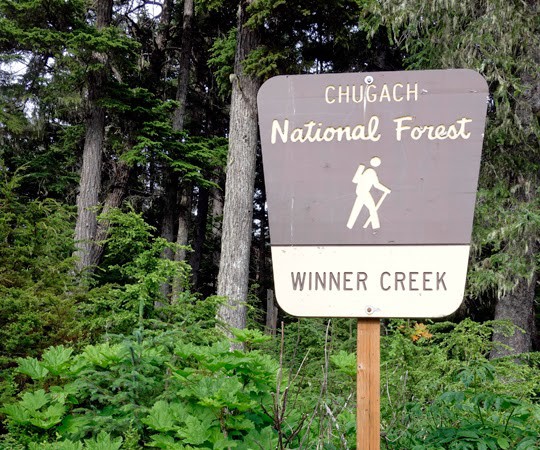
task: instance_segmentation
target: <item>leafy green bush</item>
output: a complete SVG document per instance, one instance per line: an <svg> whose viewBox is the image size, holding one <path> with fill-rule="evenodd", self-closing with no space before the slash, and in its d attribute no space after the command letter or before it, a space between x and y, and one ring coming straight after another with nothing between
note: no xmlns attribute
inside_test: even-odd
<svg viewBox="0 0 540 450"><path fill-rule="evenodd" d="M189 267L160 258L166 245L138 213L115 210L106 217L112 229L106 244L104 261L91 285L78 285L72 276L70 210L54 202L27 201L16 194L16 178L4 178L0 203L0 302L3 378L0 388L5 432L0 438L0 449L80 449L197 448L278 449L353 448L356 437L355 410L356 346L355 321L304 319L288 323L279 339L271 339L256 330L236 330L235 335L250 351L233 353L216 328L216 310L222 299L218 297L200 298L185 289L175 304L168 304L159 287L173 276L189 276ZM381 344L382 418L383 444L390 449L531 449L539 446L540 413L537 398L540 388L540 360L537 353L522 357L519 364L511 359L488 361L494 324L470 322L426 324L401 320L385 321ZM67 347L76 338L76 346Z"/></svg>
<svg viewBox="0 0 540 450"><path fill-rule="evenodd" d="M29 200L18 193L18 188L24 177L19 173L9 174L0 167L0 343L0 369L7 380L11 377L4 369L12 365L15 357L35 356L51 345L75 340L80 336L75 305L78 289L70 272L72 265L71 254L73 250L72 228L73 218L71 209L53 200ZM0 384L0 403L3 399L6 384Z"/></svg>
<svg viewBox="0 0 540 450"><path fill-rule="evenodd" d="M277 364L271 357L257 350L246 353L229 351L229 342L216 342L211 346L186 343L179 338L180 333L170 332L142 339L141 334L114 344L109 342L88 346L80 353L76 354L66 347L52 347L45 352L40 360L33 358L20 359L17 371L33 379L34 387L21 394L16 402L4 406L1 411L7 418L8 436L4 436L4 441L27 445L43 445L59 441L66 448L98 448L93 446L97 441L110 442L104 448L118 448L135 431L137 437L135 448L147 447L168 448L252 448L256 441L270 444L278 441L272 426L272 418L264 412L272 399L271 395L276 383Z"/></svg>
<svg viewBox="0 0 540 450"><path fill-rule="evenodd" d="M493 344L490 339L494 323L478 324L467 319L458 324L446 323L433 324L425 328L403 321L393 321L387 329L388 335L382 338L382 369L381 373L382 391L382 427L384 431L384 443L388 449L531 449L540 447L540 406L534 400L540 390L539 359L532 354L528 364L519 364L511 359L489 361L487 357Z"/></svg>
<svg viewBox="0 0 540 450"><path fill-rule="evenodd" d="M107 221L110 227L109 235L103 244L105 248L104 259L98 270L92 285L86 294L85 300L78 303L79 311L84 321L86 330L93 336L99 336L103 334L127 334L143 320L157 320L158 325L168 323L171 311L156 307L156 305L166 306L169 302L163 295L161 289L162 284L169 282L174 276L184 280L188 280L190 267L184 262L172 261L161 257L165 248L176 248L176 244L169 243L163 238L155 237L155 229L146 223L141 215L130 209L126 212L114 208L108 214L100 216L100 220ZM185 300L189 302L190 294L186 291Z"/></svg>
<svg viewBox="0 0 540 450"><path fill-rule="evenodd" d="M313 349L313 360L298 335L298 325L284 330L281 342L271 340L255 330L238 330L235 337L254 349L247 352L230 351L230 343L221 339L215 328L214 306L197 316L186 302L185 322L169 328L136 329L131 337L116 336L103 343L87 346L78 352L64 346L51 347L39 358L19 358L17 373L32 380L25 391L2 408L8 433L0 439L0 448L91 448L236 449L355 448L355 398L356 356L331 339L331 332L336 336L346 336L350 327L346 320L326 325L321 348ZM382 340L381 400L383 449L531 449L539 446L540 408L535 399L540 389L540 360L534 355L518 364L511 359L488 361L492 324L479 324L466 320L459 324L445 323L427 325L404 321L392 321L387 324ZM285 350L286 342L295 338L297 351ZM305 325L314 330L315 322Z"/></svg>

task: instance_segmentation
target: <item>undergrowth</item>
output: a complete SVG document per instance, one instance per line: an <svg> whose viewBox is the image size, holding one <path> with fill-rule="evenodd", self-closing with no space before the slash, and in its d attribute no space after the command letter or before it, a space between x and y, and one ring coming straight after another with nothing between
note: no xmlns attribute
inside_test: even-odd
<svg viewBox="0 0 540 450"><path fill-rule="evenodd" d="M0 314L2 318L0 364L0 449L106 450L151 448L174 449L355 449L356 325L354 320L287 319L277 337L267 336L255 328L234 331L236 341L242 342L247 351L230 351L230 343L216 325L216 313L221 297L202 298L190 292L188 282L175 304L168 303L161 292L161 285L174 277L189 277L189 266L161 259L166 244L135 211L115 211L106 217L114 230L105 244L105 263L85 285L75 283L68 235L71 231L70 212L60 205L37 201L23 204L6 181L0 206ZM540 447L540 369L540 357L535 353L515 359L488 360L494 323L476 323L472 321L434 323L395 320L383 322L381 345L381 441L383 449L419 449L531 450Z"/></svg>

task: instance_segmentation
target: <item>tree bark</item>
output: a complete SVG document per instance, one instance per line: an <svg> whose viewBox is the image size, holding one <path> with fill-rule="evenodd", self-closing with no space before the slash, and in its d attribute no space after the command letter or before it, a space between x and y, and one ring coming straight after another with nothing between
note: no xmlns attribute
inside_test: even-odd
<svg viewBox="0 0 540 450"><path fill-rule="evenodd" d="M523 353L532 351L539 339L536 321L535 290L538 277L536 261L539 241L537 235L522 237L523 241L516 245L528 249L525 257L528 265L533 273L532 279L520 278L515 289L497 300L494 319L499 320L508 320L524 331L516 330L512 336L506 336L498 331L493 334L493 341L495 346L490 355L493 358ZM534 62L531 69L521 74L521 80L524 87L523 94L517 97L516 112L524 129L528 132L529 139L533 146L538 146L538 139L534 131L535 124L540 114L540 56L540 49L535 47L530 49L530 54ZM528 174L528 179L522 179L525 175L518 175L519 184L525 186L538 186L539 174L535 172L532 176ZM534 189L526 188L521 201L531 204L537 199ZM539 13L540 3L531 3L531 14Z"/></svg>
<svg viewBox="0 0 540 450"><path fill-rule="evenodd" d="M178 182L178 177L169 166L163 167L164 177L163 183L164 188L163 203L163 211L161 229L161 237L165 239L168 242L174 242L175 236L175 218L177 210ZM172 289L170 280L161 284L160 289L163 298L166 299L170 297ZM174 251L170 248L165 248L162 254L162 258L170 260L174 260Z"/></svg>
<svg viewBox="0 0 540 450"><path fill-rule="evenodd" d="M255 31L244 26L247 18L246 8L250 2L241 1L238 10L238 27L231 104L228 160L227 162L222 242L217 294L227 298L227 302L218 309L218 318L226 327L245 328L247 311L246 307L249 278L249 265L252 229L253 199L258 135L256 97L260 83L259 79L243 74L242 64L249 53L258 46L258 37Z"/></svg>
<svg viewBox="0 0 540 450"><path fill-rule="evenodd" d="M105 199L101 213L103 215L107 215L112 209L120 207L126 194L131 168L128 164L123 161L119 161L114 164L114 173L111 187ZM96 232L94 249L92 253L92 266L98 265L103 254L104 247L102 243L108 236L110 227L110 222L104 219L99 221Z"/></svg>
<svg viewBox="0 0 540 450"><path fill-rule="evenodd" d="M197 212L193 242L192 246L193 250L190 260L190 264L192 269L192 288L196 291L198 286L199 272L201 264L204 242L205 244L206 232L206 227L208 215L209 189L202 187L199 188L197 204Z"/></svg>
<svg viewBox="0 0 540 450"><path fill-rule="evenodd" d="M151 63L150 68L152 83L156 84L161 81L163 69L166 59L166 50L169 43L171 22L173 6L173 0L164 0L158 29L155 40L155 46L150 59ZM177 191L178 177L168 165L163 168L163 181L162 179L164 193L163 198L163 211L161 229L161 237L165 239L169 242L173 242L175 237L175 214L177 199ZM161 287L162 294L166 299L170 294L171 288L169 283L164 283ZM172 260L174 256L173 252L170 248L166 248L163 252L163 257L167 259Z"/></svg>
<svg viewBox="0 0 540 450"><path fill-rule="evenodd" d="M505 295L497 301L495 312L495 320L507 320L512 322L515 326L520 328L514 331L512 335L508 336L499 331L495 331L493 337L494 347L490 354L490 358L496 358L530 352L533 350L533 342L536 338L537 332L535 320L535 290L537 279L536 273L530 281L524 278L520 278L516 287L512 292Z"/></svg>
<svg viewBox="0 0 540 450"><path fill-rule="evenodd" d="M176 243L181 246L186 246L188 243L191 212L191 198L192 192L185 187L181 195L179 207L179 216L178 231ZM172 286L172 297L171 301L174 303L178 301L179 294L184 290L184 286L185 280L180 277L175 277ZM186 260L187 252L185 248L180 248L175 251L174 260L177 262L181 262Z"/></svg>
<svg viewBox="0 0 540 450"><path fill-rule="evenodd" d="M213 268L212 273L219 273L220 255L221 255L220 248L222 235L223 213L223 204L224 200L223 195L223 189L215 187L211 189L211 238L213 246L212 257L212 266ZM215 276L212 281L213 286L215 287L214 292L217 292L217 280ZM217 184L221 185L218 179L213 181Z"/></svg>
<svg viewBox="0 0 540 450"><path fill-rule="evenodd" d="M186 104L190 66L190 55L192 43L192 28L194 4L194 0L184 0L182 42L179 57L179 72L177 82L176 100L178 105L173 114L173 129L177 131L183 131L186 112ZM187 246L189 237L189 226L191 214L191 201L192 187L190 183L179 188L180 203L178 211L178 228L176 242L181 247ZM179 293L183 290L185 281L176 276L172 283L172 301L177 302ZM186 250L182 248L178 248L175 252L174 257L174 261L186 261Z"/></svg>
<svg viewBox="0 0 540 450"><path fill-rule="evenodd" d="M179 72L177 82L176 100L178 105L173 114L173 129L179 131L183 131L186 112L186 102L189 78L190 62L190 55L192 43L192 30L193 12L194 4L193 0L184 0L183 23L182 41L179 58ZM191 211L188 205L191 195L192 185L187 186L183 186L182 191L179 212L179 220L177 238L177 244L181 246L187 245L189 233L189 220ZM185 250L180 249L176 251L175 260L183 262L186 258L186 254ZM178 279L173 284L179 285Z"/></svg>
<svg viewBox="0 0 540 450"><path fill-rule="evenodd" d="M167 45L169 44L171 23L173 6L173 0L164 0L158 28L156 34L154 47L150 57L150 77L151 83L155 83L156 85L162 81L162 76L163 68L167 59L166 57Z"/></svg>
<svg viewBox="0 0 540 450"><path fill-rule="evenodd" d="M187 205L191 199L185 198L192 186L179 187L179 176L168 166L163 169L165 173L164 196L164 212L161 236L170 242L174 242L174 232L175 216L178 215L178 228L176 236L176 243L182 246L188 245L190 209ZM194 5L194 0L184 0L182 38L179 55L179 70L177 82L176 100L179 104L173 113L172 126L174 131L182 131L184 127L187 94L190 66L190 55L192 43L192 28ZM162 295L166 298L171 296L171 302L175 302L183 287L183 280L177 277L170 282L162 284L161 289ZM163 258L183 262L186 258L186 250L180 249L174 252L167 248L163 253ZM170 0L167 0L167 12L170 16ZM157 41L158 47L162 39Z"/></svg>
<svg viewBox="0 0 540 450"><path fill-rule="evenodd" d="M95 255L96 247L95 243L97 228L97 217L101 184L102 153L105 137L105 110L99 103L106 77L106 69L102 67L89 73L88 82L88 103L85 140L83 150L82 164L79 191L77 199L77 217L74 236L76 249L74 255L76 259L76 271L81 272L91 270L92 265L96 259ZM112 18L112 0L96 0L96 27L99 31L110 25ZM106 65L107 55L95 53L93 58L102 65Z"/></svg>
<svg viewBox="0 0 540 450"><path fill-rule="evenodd" d="M174 112L173 119L173 129L179 131L183 130L185 117L187 92L190 66L190 55L192 44L192 28L194 4L194 0L184 0L183 22L182 40L179 57L179 72L177 82L176 100L179 104Z"/></svg>

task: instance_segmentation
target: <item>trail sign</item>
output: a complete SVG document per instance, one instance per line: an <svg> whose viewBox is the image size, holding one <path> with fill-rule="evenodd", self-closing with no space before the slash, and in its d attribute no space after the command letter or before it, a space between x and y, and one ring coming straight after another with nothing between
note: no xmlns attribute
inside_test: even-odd
<svg viewBox="0 0 540 450"><path fill-rule="evenodd" d="M422 71L281 76L270 79L261 87L258 97L260 127L269 217L276 297L281 307L292 315L327 317L439 317L453 313L463 299L488 96L487 83L478 73L468 70Z"/></svg>

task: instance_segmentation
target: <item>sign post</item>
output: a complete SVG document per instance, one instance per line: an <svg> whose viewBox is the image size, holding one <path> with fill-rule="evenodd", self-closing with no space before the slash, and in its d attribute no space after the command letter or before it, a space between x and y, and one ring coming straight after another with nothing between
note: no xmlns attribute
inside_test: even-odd
<svg viewBox="0 0 540 450"><path fill-rule="evenodd" d="M379 319L393 317L444 317L456 311L463 299L488 97L487 83L479 74L470 70L448 70L278 76L265 82L258 93L259 119L267 198L276 299L282 308L292 315L308 317L358 317L358 449L379 449Z"/></svg>
<svg viewBox="0 0 540 450"><path fill-rule="evenodd" d="M380 320L360 318L357 322L357 449L366 450L380 450Z"/></svg>

